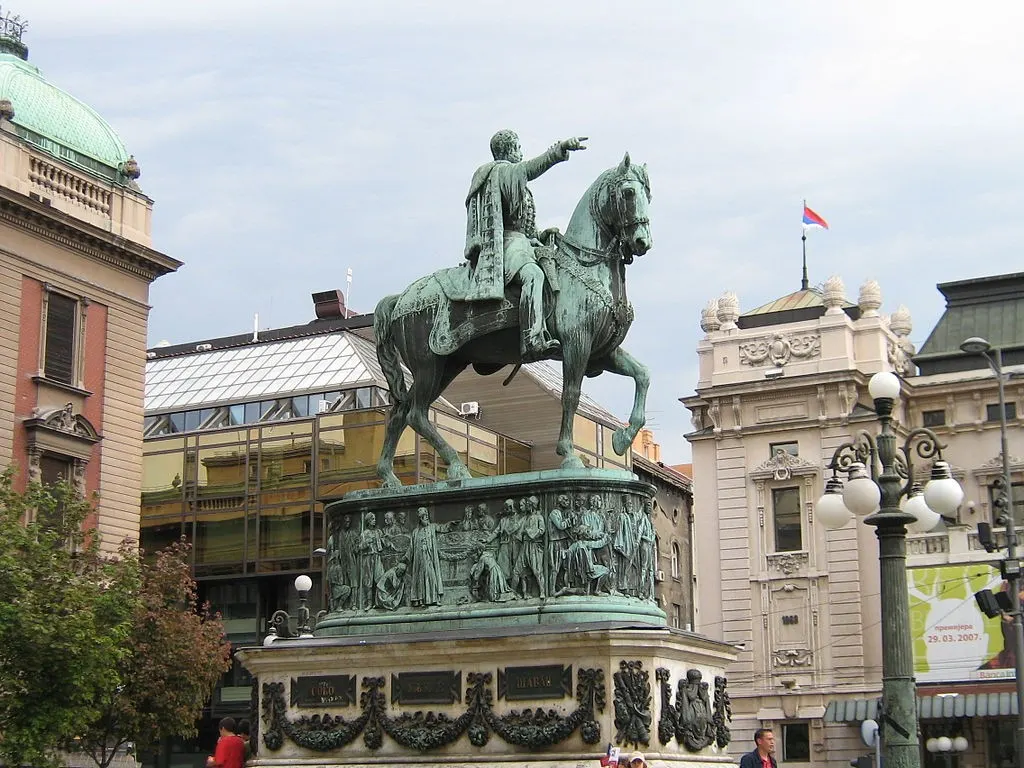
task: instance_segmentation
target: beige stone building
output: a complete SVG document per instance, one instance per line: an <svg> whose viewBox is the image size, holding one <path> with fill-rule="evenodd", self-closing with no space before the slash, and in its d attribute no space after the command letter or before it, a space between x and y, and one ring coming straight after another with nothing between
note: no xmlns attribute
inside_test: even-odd
<svg viewBox="0 0 1024 768"><path fill-rule="evenodd" d="M115 548L124 537L139 537L143 400L149 284L159 276L175 270L181 263L151 248L150 222L153 202L138 187L139 167L111 127L91 109L47 80L28 59L20 22L9 18L0 31L0 467L15 466L18 488L31 479L45 481L73 480L86 495L98 494L96 524L107 548Z"/></svg>
<svg viewBox="0 0 1024 768"><path fill-rule="evenodd" d="M907 544L912 569L993 559L977 545L976 524L991 517L990 484L998 472L998 409L995 380L982 359L961 354L958 343L969 336L982 336L1019 354L1022 343L1024 288L1020 275L940 286L950 305L917 359L925 376L915 376L909 312L903 306L883 316L880 287L872 281L862 286L856 305L846 299L841 280L832 277L821 290L802 290L741 314L738 297L727 293L703 311L697 393L682 400L692 413L696 573L697 581L696 631L738 646L741 656L729 671L735 741L742 744L761 725L776 728L780 757L786 764L843 765L869 749L860 741L859 722L873 715L882 675L877 548L873 529L858 522L830 532L814 520L833 450L861 429L877 432L866 380L878 370L893 370L904 378L903 399L896 412L901 431L927 424L950 444L946 454L967 494L959 515L928 534L912 534ZM918 683L922 736L964 735L971 744L963 765L1000 765L1008 713L982 705L982 696L1006 694L1013 684L974 681ZM1016 415L1024 390L1016 385L1008 388L1012 454L1024 447ZM958 587L956 610L968 610L974 601L969 589ZM951 667L934 668L930 678L953 678ZM1024 466L1014 458L1015 483L1020 481ZM914 651L924 653L923 627ZM937 758L925 752L925 765Z"/></svg>

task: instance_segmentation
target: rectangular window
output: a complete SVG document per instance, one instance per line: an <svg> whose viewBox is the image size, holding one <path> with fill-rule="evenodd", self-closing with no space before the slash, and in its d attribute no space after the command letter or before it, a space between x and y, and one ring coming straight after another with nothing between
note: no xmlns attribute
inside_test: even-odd
<svg viewBox="0 0 1024 768"><path fill-rule="evenodd" d="M986 419L990 422L1000 422L1000 411L998 403L986 404ZM1008 421L1016 419L1016 402L1007 402L1005 405L1005 414Z"/></svg>
<svg viewBox="0 0 1024 768"><path fill-rule="evenodd" d="M672 626L676 628L680 628L681 616L681 606L678 604L673 604L672 609L672 614L671 618Z"/></svg>
<svg viewBox="0 0 1024 768"><path fill-rule="evenodd" d="M780 451L791 456L799 456L799 446L797 441L790 441L788 442L782 442L770 443L769 458L772 458Z"/></svg>
<svg viewBox="0 0 1024 768"><path fill-rule="evenodd" d="M946 414L945 410L928 410L922 412L923 427L936 427L946 425Z"/></svg>
<svg viewBox="0 0 1024 768"><path fill-rule="evenodd" d="M783 743L782 762L810 762L809 723L785 723L783 727Z"/></svg>
<svg viewBox="0 0 1024 768"><path fill-rule="evenodd" d="M776 552L795 551L802 551L802 530L800 508L800 495L799 488L777 488L772 490L773 514Z"/></svg>
<svg viewBox="0 0 1024 768"><path fill-rule="evenodd" d="M75 368L75 345L78 305L76 300L58 293L48 293L45 326L44 373L45 377L54 381L70 385L76 385Z"/></svg>
<svg viewBox="0 0 1024 768"><path fill-rule="evenodd" d="M63 457L55 456L48 454L43 454L40 458L40 480L43 485L54 485L61 482L69 482L71 478L71 473L72 467L70 459Z"/></svg>

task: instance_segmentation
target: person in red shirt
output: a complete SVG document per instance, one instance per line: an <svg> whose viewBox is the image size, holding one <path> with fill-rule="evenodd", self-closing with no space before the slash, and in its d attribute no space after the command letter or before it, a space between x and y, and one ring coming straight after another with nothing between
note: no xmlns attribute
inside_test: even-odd
<svg viewBox="0 0 1024 768"><path fill-rule="evenodd" d="M772 730L767 728L760 728L755 733L754 738L756 746L755 750L742 756L738 768L777 768L777 763L774 756L775 750L775 738Z"/></svg>
<svg viewBox="0 0 1024 768"><path fill-rule="evenodd" d="M245 744L242 738L235 733L236 727L235 719L226 716L219 723L220 736L217 743L214 755L208 757L206 762L207 768L243 768L245 757Z"/></svg>

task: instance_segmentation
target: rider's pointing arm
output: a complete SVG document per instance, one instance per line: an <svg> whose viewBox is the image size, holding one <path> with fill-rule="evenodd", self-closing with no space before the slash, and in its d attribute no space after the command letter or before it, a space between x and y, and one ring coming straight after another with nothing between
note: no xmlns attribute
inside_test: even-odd
<svg viewBox="0 0 1024 768"><path fill-rule="evenodd" d="M538 177L558 163L567 160L570 151L586 149L585 142L588 137L576 137L565 139L557 142L540 156L523 161L521 165L526 173L527 180L532 181Z"/></svg>

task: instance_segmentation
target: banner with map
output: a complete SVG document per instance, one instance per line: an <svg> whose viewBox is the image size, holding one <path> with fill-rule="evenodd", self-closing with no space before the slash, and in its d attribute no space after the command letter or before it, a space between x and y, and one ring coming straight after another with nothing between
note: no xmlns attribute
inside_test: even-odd
<svg viewBox="0 0 1024 768"><path fill-rule="evenodd" d="M908 569L908 578L915 675L918 682L945 682L990 679L1013 679L1015 663L1010 623L999 617L989 619L978 609L974 593L987 588L995 592L1006 589L998 571L987 564L968 564Z"/></svg>

